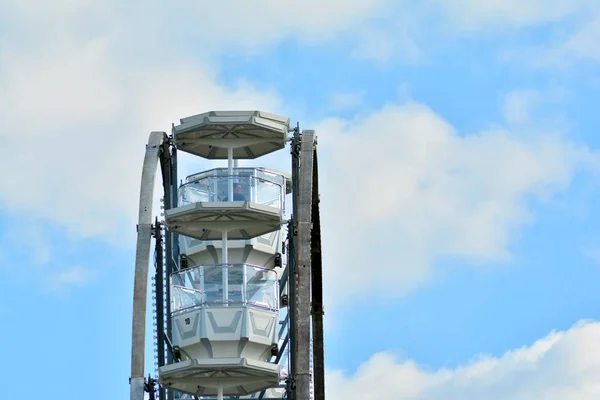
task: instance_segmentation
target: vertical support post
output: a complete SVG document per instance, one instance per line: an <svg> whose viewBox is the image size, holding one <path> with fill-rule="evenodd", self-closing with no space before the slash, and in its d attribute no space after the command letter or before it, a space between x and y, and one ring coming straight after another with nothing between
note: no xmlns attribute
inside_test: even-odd
<svg viewBox="0 0 600 400"><path fill-rule="evenodd" d="M228 199L230 202L233 201L233 148L230 147L226 150L228 150Z"/></svg>
<svg viewBox="0 0 600 400"><path fill-rule="evenodd" d="M202 264L199 268L199 285L198 289L202 291L202 302L203 306L206 301L206 295L205 280L204 267Z"/></svg>
<svg viewBox="0 0 600 400"><path fill-rule="evenodd" d="M228 232L224 231L222 234L222 256L223 266L222 270L223 292L223 302L225 306L228 306L228 244L227 240ZM228 153L228 201L232 203L233 199L233 166L234 162L233 157L233 149L234 148L230 147L227 149Z"/></svg>
<svg viewBox="0 0 600 400"><path fill-rule="evenodd" d="M247 275L247 271L248 265L244 264L243 266L242 264L242 289L241 287L242 293L242 305L246 305L248 301L247 294L248 293L247 288L248 280Z"/></svg>
<svg viewBox="0 0 600 400"><path fill-rule="evenodd" d="M162 228L158 218L155 218L155 228L154 232L155 242L155 263L156 269L154 278L156 294L155 305L157 349L157 361L159 367L165 365L165 328L164 289L165 279L163 258L164 254L162 232ZM166 390L161 385L159 388L159 400L164 400L166 395Z"/></svg>
<svg viewBox="0 0 600 400"><path fill-rule="evenodd" d="M144 392L145 342L146 336L147 288L152 230L152 202L155 178L160 150L166 137L165 132L152 132L147 145L143 166L140 193L135 264L132 329L131 373L130 380L130 400L143 400Z"/></svg>
<svg viewBox="0 0 600 400"><path fill-rule="evenodd" d="M289 304L288 308L289 324L288 334L290 350L289 355L289 373L286 391L289 400L297 400L296 391L296 360L297 356L296 345L296 333L295 328L296 324L297 304L297 260L296 256L297 246L297 237L296 226L298 213L299 180L300 158L300 131L298 125L294 130L291 146L292 170L292 217L288 224L288 282Z"/></svg>
<svg viewBox="0 0 600 400"><path fill-rule="evenodd" d="M217 388L217 399L219 400L223 400L223 387L220 383L219 386Z"/></svg>
<svg viewBox="0 0 600 400"><path fill-rule="evenodd" d="M228 232L223 230L222 235L222 264L223 262L222 271L223 293L223 304L227 306L228 300Z"/></svg>
<svg viewBox="0 0 600 400"><path fill-rule="evenodd" d="M297 224L297 282L296 315L295 327L296 333L296 343L295 350L297 354L296 363L296 393L298 399L311 399L312 376L311 371L311 247L311 224L313 172L314 131L303 131L301 140Z"/></svg>
<svg viewBox="0 0 600 400"><path fill-rule="evenodd" d="M311 272L312 280L311 284L312 298L312 306L311 310L312 316L313 358L314 394L314 400L324 400L325 396L324 346L323 312L323 294L322 269L321 238L318 175L318 169L317 152L315 147L313 158L313 169L312 174L313 178L312 191L312 212L311 219L312 223L311 238Z"/></svg>
<svg viewBox="0 0 600 400"><path fill-rule="evenodd" d="M161 147L160 160L163 184L164 200L164 209L167 210L177 207L178 198L177 175L177 152L171 140L165 140ZM168 231L165 234L165 256L166 262L164 263L163 276L167 282L172 272L178 269L176 262L179 258L179 254L178 235ZM161 304L161 309L166 317L166 334L163 332L162 338L163 342L170 339L172 330L171 309L170 294L170 284L165 284L165 296L167 300L164 306ZM159 393L159 400L169 400L172 396L172 392L169 388ZM166 364L173 364L173 357L172 352L166 352Z"/></svg>

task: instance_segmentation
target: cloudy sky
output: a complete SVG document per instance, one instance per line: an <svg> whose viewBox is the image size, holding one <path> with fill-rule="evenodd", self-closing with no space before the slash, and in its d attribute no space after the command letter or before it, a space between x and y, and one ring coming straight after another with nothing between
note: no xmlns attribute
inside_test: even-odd
<svg viewBox="0 0 600 400"><path fill-rule="evenodd" d="M600 233L598 229L600 162L600 3L594 0L370 0L277 0L194 2L56 0L1 0L0 5L0 290L3 398L19 398L26 390L50 400L128 398L135 226L143 150L150 130L168 130L179 118L215 109L259 109L288 116L305 128L316 128L319 140L326 303L327 394L330 399L511 399L586 400L600 397ZM289 170L286 151L254 163ZM204 161L187 160L186 173L209 168Z"/></svg>

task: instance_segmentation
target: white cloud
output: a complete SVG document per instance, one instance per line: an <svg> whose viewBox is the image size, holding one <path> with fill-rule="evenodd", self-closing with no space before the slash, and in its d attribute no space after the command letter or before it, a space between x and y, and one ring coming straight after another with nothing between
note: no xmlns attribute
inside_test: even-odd
<svg viewBox="0 0 600 400"><path fill-rule="evenodd" d="M507 42L490 42L495 46L500 43L498 51L502 58L518 65L539 68L563 68L586 62L600 62L600 3L587 0L490 0L486 1L470 0L430 0L416 4L408 2L396 3L396 7L388 9L384 17L369 26L377 26L377 35L367 35L363 42L370 44L358 48L375 60L388 60L394 55L404 61L423 60L428 53L442 53L449 43L463 43L467 44L492 38L498 39L507 38ZM376 39L367 40L370 36ZM528 29L528 34L522 35Z"/></svg>
<svg viewBox="0 0 600 400"><path fill-rule="evenodd" d="M43 232L38 225L30 225L24 234L19 236L20 241L26 244L28 253L32 258L34 264L40 266L45 266L52 260L52 249L49 243L48 237Z"/></svg>
<svg viewBox="0 0 600 400"><path fill-rule="evenodd" d="M66 270L58 272L47 280L47 289L52 292L62 293L74 287L82 287L90 283L99 277L98 271L77 266Z"/></svg>
<svg viewBox="0 0 600 400"><path fill-rule="evenodd" d="M531 0L527 1L511 0L494 0L488 1L466 0L447 1L443 0L435 0L434 3L447 12L447 18L455 29L470 31L506 30L510 29L533 26L560 21L575 15L580 15L595 7L592 3L586 0Z"/></svg>
<svg viewBox="0 0 600 400"><path fill-rule="evenodd" d="M600 9L594 18L585 24L565 41L564 48L565 56L578 57L576 58L590 59L596 62L600 62Z"/></svg>
<svg viewBox="0 0 600 400"><path fill-rule="evenodd" d="M566 88L558 86L552 86L544 89L532 89L514 90L509 92L505 95L503 107L504 118L506 122L511 125L538 125L548 118L546 114L543 118L539 118L539 111L548 105L560 103L570 96ZM554 127L560 119L556 114L551 118L551 123Z"/></svg>
<svg viewBox="0 0 600 400"><path fill-rule="evenodd" d="M399 59L405 62L415 63L420 61L423 57L422 51L416 41L418 36L414 30L410 29L412 24L405 23L406 25L396 22L390 26L385 28L378 27L376 28L372 27L363 29L358 37L358 42L356 48L352 51L352 56L358 59L373 61L377 63L383 64L395 59Z"/></svg>
<svg viewBox="0 0 600 400"><path fill-rule="evenodd" d="M363 102L364 93L360 92L338 92L340 93L335 93L330 97L330 101L331 107L335 110L342 110L353 109L361 105Z"/></svg>
<svg viewBox="0 0 600 400"><path fill-rule="evenodd" d="M24 217L21 217L18 223L13 221L6 221L0 236L0 268L4 267L14 269L15 265L13 264L34 266L39 268L46 267L52 259L53 251L50 241L45 231L38 225L28 220ZM9 265L10 261L13 265ZM12 256L9 259L8 255Z"/></svg>
<svg viewBox="0 0 600 400"><path fill-rule="evenodd" d="M344 285L335 285L334 297L372 290L384 295L399 295L413 288L433 274L432 264L441 258L453 257L477 264L504 261L510 258L510 246L523 228L534 220L533 204L550 198L568 188L572 178L579 169L589 167L596 156L558 132L499 127L468 136L460 135L453 127L424 105L416 103L390 105L377 112L350 120L329 119L318 127L321 155L321 168L324 239L327 281L333 283L344 277Z"/></svg>
<svg viewBox="0 0 600 400"><path fill-rule="evenodd" d="M579 64L582 62L589 62L596 63L600 62L600 9L590 13L590 17L583 23L579 25L567 35L563 35L546 46L541 46L532 49L527 48L522 51L528 54L527 58L529 65L536 67L543 67L564 68ZM518 57L522 55L517 52L516 56Z"/></svg>
<svg viewBox="0 0 600 400"><path fill-rule="evenodd" d="M600 322L581 322L565 332L554 332L531 345L510 351L498 358L483 356L465 365L453 369L427 370L411 361L397 362L392 355L384 353L375 354L350 377L341 371L328 371L326 386L327 396L331 398L384 400L391 398L409 400L504 400L508 399L521 400L541 399L548 400L591 400L600 397L600 386L597 379L600 373Z"/></svg>
<svg viewBox="0 0 600 400"><path fill-rule="evenodd" d="M509 35L524 29L540 27L548 27L547 32L542 32L535 36L537 41L535 45L526 44L522 46L514 43L502 50L502 58L518 64L536 68L562 68L588 61L596 62L600 61L600 3L586 0L569 1L565 0L541 0L521 1L517 0L501 1L490 1L462 0L452 1L436 0L442 10L446 12L442 25L446 31L465 37L484 34L504 34Z"/></svg>
<svg viewBox="0 0 600 400"><path fill-rule="evenodd" d="M72 234L80 236L101 235L118 243L126 235L134 232L142 159L148 134L152 130L170 131L170 123L180 118L210 109L259 108L275 111L281 108L279 97L271 91L258 89L241 80L229 88L216 84L215 70L205 64L200 64L187 57L148 64L144 57L144 45L138 52L140 59L122 54L122 38L110 23L106 29L80 36L82 25L76 24L68 35L63 32L69 25L65 20L65 26L46 28L47 38L36 37L30 46L0 45L0 85L3 94L0 103L0 137L5 151L0 159L0 169L19 172L0 174L0 199L10 212L17 212L53 221L67 228ZM41 18L40 25L46 22L42 15L23 5L28 22ZM83 11L69 2L70 15L77 18ZM22 44L24 38L14 36L15 42ZM10 42L6 36L2 44Z"/></svg>
<svg viewBox="0 0 600 400"><path fill-rule="evenodd" d="M79 31L93 32L103 25L105 30L117 35L123 35L122 39L128 44L138 43L138 52L144 47L158 47L158 49L147 48L143 50L156 54L166 42L173 47L182 42L185 47L192 42L197 46L193 53L199 56L210 56L210 52L229 53L233 47L259 51L283 39L290 38L312 43L330 40L350 31L357 25L361 25L373 15L385 9L389 0L329 0L324 2L316 0L295 0L283 2L275 0L259 0L252 2L240 0L227 0L209 4L186 0L175 3L150 3L139 1L131 1L126 8L114 1L96 3L87 1L79 2L62 1L52 7L40 1L19 2L11 0L0 8L0 15L11 15L9 26L18 25L19 18L24 18L61 35L68 25ZM144 19L137 18L143 5ZM168 30L159 28L164 24L170 25ZM207 50L203 53L198 54L198 49Z"/></svg>
<svg viewBox="0 0 600 400"><path fill-rule="evenodd" d="M72 124L64 120L54 125L50 122L44 123L43 117L27 119L20 126L18 135L11 134L18 127L10 122L0 135L11 151L0 160L2 170L18 170L20 174L4 174L0 176L1 197L10 209L50 219L66 227L75 235L115 235L124 229L133 232L139 193L140 175L145 143L150 130L164 130L170 133L170 121L206 110L224 108L260 108L272 110L279 108L277 97L267 92L262 93L245 84L231 90L223 88L206 78L206 72L201 68L184 69L174 66L169 70L142 74L141 70L133 69L129 71L143 75L132 80L130 88L120 88L117 96L123 107L114 107L105 118L88 109L74 116L82 119L81 123ZM67 93L70 83L68 79L62 80L60 76L52 76L48 80L59 80L56 84L62 86L62 92L41 92L39 101L47 102L49 107L62 99L60 93ZM100 74L90 80L101 81L105 76ZM59 113L52 113L53 118L60 118Z"/></svg>
<svg viewBox="0 0 600 400"><path fill-rule="evenodd" d="M0 20L3 24L3 35L0 41L0 135L5 151L0 160L2 170L20 172L0 174L0 199L9 211L25 213L58 223L77 236L101 235L117 242L122 241L123 233L133 234L137 206L142 157L148 133L152 130L170 130L170 124L179 118L214 109L262 109L285 114L285 109L278 94L268 88L257 88L244 80L226 86L218 84L214 56L241 46L254 51L263 51L265 45L291 36L308 42L329 40L346 31L383 6L384 1L300 1L283 3L270 0L250 4L241 0L210 4L210 8L192 1L166 6L144 4L144 20L139 20L135 3L125 8L112 1L102 3L61 1L49 7L46 3L34 1L11 1L0 4ZM168 22L170 30L159 29Z"/></svg>
<svg viewBox="0 0 600 400"><path fill-rule="evenodd" d="M43 136L46 128L58 125L66 125L75 126L82 123L90 124L101 121L121 105L119 82L112 78L117 72L115 66L111 63L110 44L107 39L96 39L82 44L79 49L68 49L51 54L43 55L33 63L27 55L17 51L12 52L8 51L3 52L2 75L10 97L10 111L13 118L24 125L29 125L37 130L36 135Z"/></svg>
<svg viewBox="0 0 600 400"><path fill-rule="evenodd" d="M504 108L504 113L505 119L508 123L512 124L527 123L531 122L533 112L542 100L542 97L539 91L531 89L531 90L514 91L507 94L505 99Z"/></svg>
<svg viewBox="0 0 600 400"><path fill-rule="evenodd" d="M600 47L599 43L600 33L600 6L596 9L590 11L586 18L571 27L560 26L560 31L547 40L535 45L518 46L513 48L508 48L503 51L502 58L506 61L533 68L565 69L585 63L600 63Z"/></svg>
<svg viewBox="0 0 600 400"><path fill-rule="evenodd" d="M147 134L152 130L168 130L175 119L211 109L259 108L287 115L287 107L275 91L256 87L243 81L227 86L217 84L217 70L196 51L188 52L190 42L173 40L188 31L190 40L205 32L192 22L204 21L203 29L215 29L210 36L252 47L264 41L275 41L292 34L304 39L331 37L360 23L363 14L382 13L383 2L331 2L317 13L323 2L298 2L286 7L267 1L261 7L243 2L215 3L210 11L188 2L174 8L148 8L143 24L125 20L136 8L111 8L111 3L65 2L47 11L61 20L58 25L32 2L14 2L6 3L13 13L0 47L0 86L4 90L0 106L0 137L6 150L0 160L0 169L20 173L0 175L0 199L9 210L51 220L79 236L99 235L118 241L126 234L133 235L138 201L141 165ZM556 133L525 135L498 128L465 138L434 112L417 103L390 107L352 121L328 119L318 129L324 149L324 202L329 204L326 217L336 233L329 232L330 254L336 261L332 273L352 271L347 287L350 292L364 286L401 292L428 278L434 259L451 255L481 262L509 257L509 245L520 228L532 219L528 201L564 190L586 152ZM179 15L175 29L167 33L157 27L174 13ZM239 7L227 25L215 17L233 6ZM20 28L35 23L38 30L25 37ZM378 271L366 277L359 273L366 264ZM246 36L247 25L236 24L242 20L256 23ZM80 23L93 13L99 17L89 24ZM306 27L301 15L315 14ZM182 169L194 170L189 162ZM295 9L300 14L288 18ZM207 43L200 41L195 50Z"/></svg>

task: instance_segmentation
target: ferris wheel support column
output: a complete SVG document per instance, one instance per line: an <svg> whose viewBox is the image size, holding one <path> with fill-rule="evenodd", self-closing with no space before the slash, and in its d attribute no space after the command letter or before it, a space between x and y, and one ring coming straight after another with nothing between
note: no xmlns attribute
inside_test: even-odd
<svg viewBox="0 0 600 400"><path fill-rule="evenodd" d="M144 400L144 376L147 294L147 289L152 231L152 200L154 192L154 184L161 146L166 139L166 134L162 132L152 132L149 138L144 159L141 182L137 237L134 285L132 332L131 374L130 381L130 400Z"/></svg>
<svg viewBox="0 0 600 400"><path fill-rule="evenodd" d="M313 382L311 367L311 284L312 280L311 249L313 174L313 160L315 145L315 134L313 130L304 130L301 137L299 174L298 178L299 184L298 191L295 195L297 199L297 213L294 217L297 223L296 254L296 278L297 282L294 329L295 329L295 348L290 349L296 352L295 362L296 400L312 399L311 390Z"/></svg>
<svg viewBox="0 0 600 400"><path fill-rule="evenodd" d="M222 261L223 265L222 270L223 291L222 295L223 297L223 304L228 307L228 246L228 232L223 230L222 235Z"/></svg>
<svg viewBox="0 0 600 400"><path fill-rule="evenodd" d="M233 154L233 149L234 148L230 147L226 150L228 150L228 176L229 174L228 181L228 199L230 202L234 200L233 197L233 169L234 165Z"/></svg>
<svg viewBox="0 0 600 400"><path fill-rule="evenodd" d="M223 301L225 306L228 306L228 236L228 232L223 230L222 235L222 260L223 266L222 270L223 292ZM234 164L233 153L233 149L234 148L230 147L227 149L228 153L228 201L230 202L234 201L233 190L233 172Z"/></svg>
<svg viewBox="0 0 600 400"><path fill-rule="evenodd" d="M317 152L315 138L315 144L313 158L312 208L311 215L312 226L311 233L311 301L313 349L313 368L314 400L325 400L324 344L323 319L324 312L323 305L323 282L321 246L320 200L319 193Z"/></svg>

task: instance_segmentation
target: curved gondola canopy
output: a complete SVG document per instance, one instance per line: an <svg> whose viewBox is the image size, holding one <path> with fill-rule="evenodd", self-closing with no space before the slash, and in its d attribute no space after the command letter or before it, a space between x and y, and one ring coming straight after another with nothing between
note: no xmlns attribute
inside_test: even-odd
<svg viewBox="0 0 600 400"><path fill-rule="evenodd" d="M260 111L212 111L180 119L180 125L173 127L174 144L179 150L208 159L228 159L228 148L233 148L233 159L253 159L284 148L289 130L290 118Z"/></svg>

